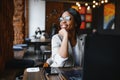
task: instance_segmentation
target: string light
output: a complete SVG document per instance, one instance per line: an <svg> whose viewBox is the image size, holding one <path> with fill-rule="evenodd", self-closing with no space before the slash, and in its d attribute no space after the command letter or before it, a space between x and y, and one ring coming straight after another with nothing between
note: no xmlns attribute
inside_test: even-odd
<svg viewBox="0 0 120 80"><path fill-rule="evenodd" d="M98 2L96 2L95 5L98 6Z"/></svg>
<svg viewBox="0 0 120 80"><path fill-rule="evenodd" d="M81 4L78 2L76 2L77 7L79 5Z"/></svg>
<svg viewBox="0 0 120 80"><path fill-rule="evenodd" d="M78 8L81 9L81 7Z"/></svg>
<svg viewBox="0 0 120 80"><path fill-rule="evenodd" d="M76 4L80 10L81 8L81 4L83 4L89 9L91 5L93 8L99 7L101 4L108 3L108 0L93 0L93 2L76 2Z"/></svg>
<svg viewBox="0 0 120 80"><path fill-rule="evenodd" d="M101 0L102 5L104 2L104 0Z"/></svg>
<svg viewBox="0 0 120 80"><path fill-rule="evenodd" d="M94 0L93 3L96 3L96 1Z"/></svg>
<svg viewBox="0 0 120 80"><path fill-rule="evenodd" d="M108 3L108 0L103 1L106 3Z"/></svg>
<svg viewBox="0 0 120 80"><path fill-rule="evenodd" d="M85 3L85 6L88 6L88 3Z"/></svg>
<svg viewBox="0 0 120 80"><path fill-rule="evenodd" d="M93 9L94 8L97 6L93 5Z"/></svg>
<svg viewBox="0 0 120 80"><path fill-rule="evenodd" d="M87 10L90 10L90 6L89 7L88 5Z"/></svg>

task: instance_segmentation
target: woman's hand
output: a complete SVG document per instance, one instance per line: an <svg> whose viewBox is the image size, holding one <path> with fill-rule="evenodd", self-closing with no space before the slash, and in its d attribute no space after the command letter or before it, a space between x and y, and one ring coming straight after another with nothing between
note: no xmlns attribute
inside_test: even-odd
<svg viewBox="0 0 120 80"><path fill-rule="evenodd" d="M58 31L60 32L58 34L64 38L64 37L68 37L68 31L67 33L66 29L62 29Z"/></svg>
<svg viewBox="0 0 120 80"><path fill-rule="evenodd" d="M43 65L44 68L51 66L49 64L45 62Z"/></svg>

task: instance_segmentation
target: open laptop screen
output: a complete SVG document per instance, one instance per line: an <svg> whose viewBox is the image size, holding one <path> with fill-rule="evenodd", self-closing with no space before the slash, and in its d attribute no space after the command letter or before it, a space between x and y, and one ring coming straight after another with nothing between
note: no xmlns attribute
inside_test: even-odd
<svg viewBox="0 0 120 80"><path fill-rule="evenodd" d="M120 36L116 36L104 35L89 35L86 37L85 50L84 57L83 74L83 80L120 80L120 71L119 73L120 69Z"/></svg>

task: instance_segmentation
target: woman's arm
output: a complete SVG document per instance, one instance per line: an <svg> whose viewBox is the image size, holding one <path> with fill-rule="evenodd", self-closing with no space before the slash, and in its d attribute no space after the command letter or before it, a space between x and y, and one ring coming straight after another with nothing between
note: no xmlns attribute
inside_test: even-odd
<svg viewBox="0 0 120 80"><path fill-rule="evenodd" d="M66 30L64 29L62 29L59 31L59 35L63 37L61 44L61 45L58 52L61 57L66 58L68 57L68 34Z"/></svg>
<svg viewBox="0 0 120 80"><path fill-rule="evenodd" d="M64 37L59 34L56 35L55 34L52 38L52 45L51 43L52 47L52 54L51 58L53 61L54 62L50 65L53 67L63 67L65 63L65 62L68 58L68 53L67 49L68 45L68 41L66 37L68 36ZM63 47L62 48L62 46L63 46Z"/></svg>

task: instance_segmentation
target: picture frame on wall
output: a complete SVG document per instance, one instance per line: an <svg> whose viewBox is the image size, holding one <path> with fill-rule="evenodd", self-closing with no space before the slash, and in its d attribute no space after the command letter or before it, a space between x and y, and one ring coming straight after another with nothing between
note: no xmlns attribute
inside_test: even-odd
<svg viewBox="0 0 120 80"><path fill-rule="evenodd" d="M115 4L113 3L107 3L109 4L105 4L103 10L103 29L106 30L115 30L116 29L115 22Z"/></svg>
<svg viewBox="0 0 120 80"><path fill-rule="evenodd" d="M98 33L102 34L111 35L120 35L120 29L118 25L116 24L118 24L116 18L117 18L116 13L117 15L118 7L116 6L116 2L115 1L113 2L107 3L103 5L100 9L99 14L100 15L99 19L100 23L99 21Z"/></svg>

